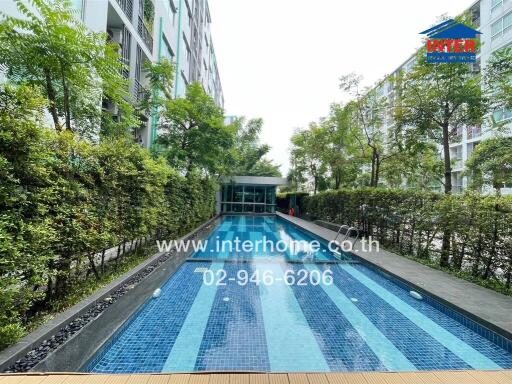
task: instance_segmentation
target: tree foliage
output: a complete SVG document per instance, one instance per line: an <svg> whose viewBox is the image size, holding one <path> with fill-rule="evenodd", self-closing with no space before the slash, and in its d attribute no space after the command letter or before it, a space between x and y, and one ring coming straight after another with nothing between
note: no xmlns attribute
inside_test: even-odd
<svg viewBox="0 0 512 384"><path fill-rule="evenodd" d="M370 159L370 186L374 187L378 186L380 177L380 172L383 162L396 154L391 151L392 146L388 141L389 138L383 128L385 118L387 109L387 101L385 97L381 96L375 88L367 88L361 89L361 85L362 77L354 74L350 74L340 78L340 88L355 98L349 103L350 117L349 123L357 130L354 136L360 145L361 155Z"/></svg>
<svg viewBox="0 0 512 384"><path fill-rule="evenodd" d="M236 131L236 136L233 151L234 164L228 171L235 175L260 176L280 177L281 173L278 166L264 157L270 152L270 146L266 144L260 144L259 139L263 125L263 119L253 119L246 121L245 117L241 117L236 120L234 124Z"/></svg>
<svg viewBox="0 0 512 384"><path fill-rule="evenodd" d="M482 141L473 151L470 158L466 163L467 173L470 177L472 188L479 189L486 185L491 185L496 191L499 194L504 185L512 185L512 137L494 137Z"/></svg>
<svg viewBox="0 0 512 384"><path fill-rule="evenodd" d="M100 278L105 268L104 250L117 246L116 261L124 257L123 249L126 241L134 241L135 249L148 239L176 237L193 228L214 214L216 185L192 171L186 178L170 167L163 157L152 158L147 150L123 138L104 139L98 144L91 143L70 131L57 131L45 128L43 121L46 100L32 87L5 85L0 88L0 254L0 348L14 341L23 334L26 321L40 311L47 309L72 291L72 287L90 275Z"/></svg>
<svg viewBox="0 0 512 384"><path fill-rule="evenodd" d="M410 72L402 74L396 81L397 95L394 116L397 126L411 142L419 142L428 140L440 145L443 149L444 171L444 190L447 194L452 192L452 168L449 144L457 137L458 132L466 126L477 125L481 124L486 110L486 104L483 97L479 76L474 73L470 65L463 63L427 63L424 48L416 54L416 63Z"/></svg>
<svg viewBox="0 0 512 384"><path fill-rule="evenodd" d="M222 109L217 106L212 98L206 94L199 83L191 83L187 88L185 98L166 100L162 113L161 134L159 138L159 143L164 145L168 149L166 155L170 164L175 168L189 174L194 168L213 174L221 172L224 168L227 150L233 146L235 135L235 128L224 124L224 117Z"/></svg>
<svg viewBox="0 0 512 384"><path fill-rule="evenodd" d="M16 5L23 17L18 18L4 14L0 26L0 63L7 66L10 81L20 84L27 84L39 88L47 100L46 106L56 130L66 129L75 131L83 136L97 135L101 125L105 134L125 135L128 127L136 126L137 122L130 102L129 85L120 72L125 68L118 53L119 48L117 44L108 42L106 33L91 33L73 12L69 1L32 0L29 4L22 0L16 0ZM119 121L115 120L101 108L103 97L107 99L119 108Z"/></svg>
<svg viewBox="0 0 512 384"><path fill-rule="evenodd" d="M491 108L495 110L501 110L505 109L512 110L512 47L507 47L494 51L491 57L485 68L485 72L484 79L488 96L491 102Z"/></svg>

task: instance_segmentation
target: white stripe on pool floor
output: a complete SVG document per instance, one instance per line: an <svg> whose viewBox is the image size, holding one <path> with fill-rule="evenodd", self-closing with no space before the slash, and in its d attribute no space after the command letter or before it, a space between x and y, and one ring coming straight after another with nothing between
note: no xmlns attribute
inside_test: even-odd
<svg viewBox="0 0 512 384"><path fill-rule="evenodd" d="M201 286L182 326L177 338L163 367L161 372L193 371L206 327L217 290L217 286L215 283L211 285L207 285L201 282ZM224 266L224 262L213 262L209 268L214 274ZM164 321L167 319L160 319Z"/></svg>
<svg viewBox="0 0 512 384"><path fill-rule="evenodd" d="M304 372L323 371L329 371L328 365L306 320L298 302L292 290L284 281L284 272L279 264L256 263L252 265L262 278L265 271L273 276L274 284L267 285L260 283L259 287L267 345L270 366L272 371L300 371Z"/></svg>
<svg viewBox="0 0 512 384"><path fill-rule="evenodd" d="M320 286L334 303L340 311L387 369L393 371L406 371L417 370L413 363L408 360L396 347L354 304L349 298L347 298L341 290L333 284L325 284L320 280ZM322 271L310 264L303 264L309 271L318 270L321 276Z"/></svg>
<svg viewBox="0 0 512 384"><path fill-rule="evenodd" d="M456 355L469 365L476 369L502 369L499 365L458 338L450 332L405 302L353 267L341 264L341 268L351 275L407 318Z"/></svg>

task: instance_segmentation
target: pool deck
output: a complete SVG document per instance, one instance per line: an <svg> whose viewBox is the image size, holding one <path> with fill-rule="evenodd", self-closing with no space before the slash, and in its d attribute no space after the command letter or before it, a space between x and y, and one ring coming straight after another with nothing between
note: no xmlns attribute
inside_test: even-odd
<svg viewBox="0 0 512 384"><path fill-rule="evenodd" d="M137 384L512 384L512 370L502 371L444 371L406 372L332 373L275 373L269 374L261 373L225 373L181 374L148 374L114 375L68 374L16 374L0 376L0 384Z"/></svg>
<svg viewBox="0 0 512 384"><path fill-rule="evenodd" d="M512 297L504 295L450 275L444 272L423 265L414 261L382 249L378 251L361 252L361 243L357 242L353 252L363 260L394 276L426 291L444 303L454 307L467 316L507 338L512 340ZM333 240L336 236L336 232L305 220L280 213L276 213L278 216L328 241Z"/></svg>

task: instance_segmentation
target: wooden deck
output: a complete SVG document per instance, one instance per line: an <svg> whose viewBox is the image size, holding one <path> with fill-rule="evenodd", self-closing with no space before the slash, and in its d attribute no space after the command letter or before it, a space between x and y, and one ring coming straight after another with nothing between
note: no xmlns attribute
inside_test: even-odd
<svg viewBox="0 0 512 384"><path fill-rule="evenodd" d="M8 374L0 375L0 384L512 384L512 370L503 370L501 371L443 371L421 372L403 372L397 373L389 372L349 373L274 373L270 374L246 373L161 374L102 375L98 374L69 374L63 373L43 374Z"/></svg>

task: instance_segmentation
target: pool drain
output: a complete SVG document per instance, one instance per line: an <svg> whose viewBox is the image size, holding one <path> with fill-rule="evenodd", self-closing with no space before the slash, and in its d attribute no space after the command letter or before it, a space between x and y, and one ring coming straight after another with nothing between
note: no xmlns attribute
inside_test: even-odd
<svg viewBox="0 0 512 384"><path fill-rule="evenodd" d="M225 297L224 296L223 301L226 302L230 301L230 298L229 297Z"/></svg>

